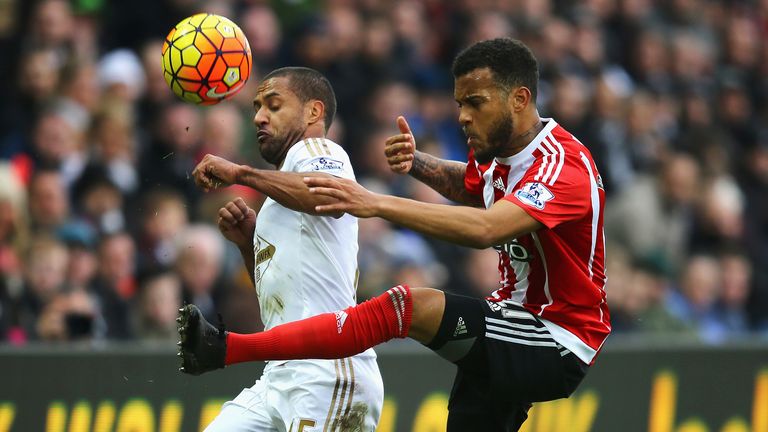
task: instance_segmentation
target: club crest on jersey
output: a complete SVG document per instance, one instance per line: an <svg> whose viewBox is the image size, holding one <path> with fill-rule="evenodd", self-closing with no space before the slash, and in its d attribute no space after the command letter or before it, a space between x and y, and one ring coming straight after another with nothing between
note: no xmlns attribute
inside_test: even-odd
<svg viewBox="0 0 768 432"><path fill-rule="evenodd" d="M319 171L326 172L330 171L339 172L343 171L344 163L341 161L336 160L323 157L321 157L311 161L310 166L312 171Z"/></svg>
<svg viewBox="0 0 768 432"><path fill-rule="evenodd" d="M522 188L515 192L515 196L520 201L527 205L534 207L540 210L544 209L546 202L554 199L554 194L540 182L530 182L525 184Z"/></svg>

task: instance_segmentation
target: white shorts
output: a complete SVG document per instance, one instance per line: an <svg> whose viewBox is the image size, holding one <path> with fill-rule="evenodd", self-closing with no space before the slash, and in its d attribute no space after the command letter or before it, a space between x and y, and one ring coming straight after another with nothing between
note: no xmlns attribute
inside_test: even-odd
<svg viewBox="0 0 768 432"><path fill-rule="evenodd" d="M383 384L375 356L365 355L336 360L296 360L267 366L262 376L253 387L244 389L234 400L224 403L219 414L204 431L209 432L251 432L255 431L298 432L332 431L349 432L353 431L374 432L381 413L383 401Z"/></svg>

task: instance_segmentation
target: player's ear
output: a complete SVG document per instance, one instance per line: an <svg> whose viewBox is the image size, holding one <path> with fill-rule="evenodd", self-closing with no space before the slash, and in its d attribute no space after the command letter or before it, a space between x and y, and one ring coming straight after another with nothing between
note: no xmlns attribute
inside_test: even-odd
<svg viewBox="0 0 768 432"><path fill-rule="evenodd" d="M312 100L306 104L306 108L307 124L314 124L318 122L322 122L324 120L325 112L325 108L323 103L319 100Z"/></svg>
<svg viewBox="0 0 768 432"><path fill-rule="evenodd" d="M511 108L513 112L519 112L524 110L532 101L532 95L530 89L524 86L520 86L513 89L510 93L508 102L509 101Z"/></svg>

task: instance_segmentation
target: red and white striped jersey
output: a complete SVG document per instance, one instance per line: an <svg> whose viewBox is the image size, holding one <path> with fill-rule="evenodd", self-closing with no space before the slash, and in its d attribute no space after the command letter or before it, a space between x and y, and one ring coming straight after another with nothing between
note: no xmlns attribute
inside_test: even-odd
<svg viewBox="0 0 768 432"><path fill-rule="evenodd" d="M605 250L603 220L605 193L599 173L588 149L572 135L551 119L542 119L545 127L528 146L517 154L481 165L476 162L471 150L465 176L465 187L471 193L482 196L487 209L502 199L516 204L546 227L494 248L499 252L500 287L487 298L489 304L509 302L520 304L541 319L556 341L570 350L586 363L591 363L611 330L605 290Z"/></svg>

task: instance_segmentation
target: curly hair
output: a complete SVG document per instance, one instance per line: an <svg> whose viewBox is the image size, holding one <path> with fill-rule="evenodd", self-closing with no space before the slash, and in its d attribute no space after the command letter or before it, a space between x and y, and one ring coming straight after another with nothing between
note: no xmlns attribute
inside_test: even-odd
<svg viewBox="0 0 768 432"><path fill-rule="evenodd" d="M515 87L523 86L529 88L533 100L536 100L538 77L538 62L529 48L519 40L507 38L497 38L476 43L461 51L454 60L452 67L454 78L460 77L476 69L488 68L492 72L494 80L503 91L508 93Z"/></svg>

